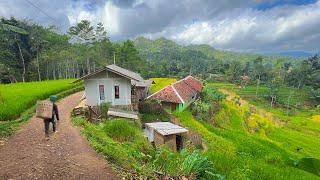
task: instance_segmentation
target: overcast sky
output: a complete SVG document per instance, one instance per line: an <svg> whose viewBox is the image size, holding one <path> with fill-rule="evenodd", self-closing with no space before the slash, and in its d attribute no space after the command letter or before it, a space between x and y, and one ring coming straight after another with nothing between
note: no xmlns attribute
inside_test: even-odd
<svg viewBox="0 0 320 180"><path fill-rule="evenodd" d="M0 0L0 16L8 17L13 16L20 18L27 18L44 25L57 25L64 33L72 25L84 19L92 21L93 23L102 22L105 26L111 39L116 40L132 39L138 36L143 36L154 39L162 36L175 41L181 44L207 44L220 49L240 51L274 53L286 51L295 51L320 52L320 0L228 0L109 0L109 1L97 0Z"/></svg>

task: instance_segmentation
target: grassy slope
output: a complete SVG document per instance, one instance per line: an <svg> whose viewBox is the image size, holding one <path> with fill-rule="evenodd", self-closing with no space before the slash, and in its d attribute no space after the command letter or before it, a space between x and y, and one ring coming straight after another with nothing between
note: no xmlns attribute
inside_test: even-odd
<svg viewBox="0 0 320 180"><path fill-rule="evenodd" d="M152 78L150 79L154 80L155 84L152 84L150 88L150 89L152 93L156 92L161 89L168 85L173 83L177 81L175 78Z"/></svg>
<svg viewBox="0 0 320 180"><path fill-rule="evenodd" d="M102 123L98 124L92 124L87 121L83 118L79 117L73 117L72 121L74 125L82 127L82 132L88 139L92 147L97 151L105 156L108 160L110 162L116 165L125 169L132 169L133 171L144 172L146 171L139 168L142 166L144 158L141 156L145 155L143 153L149 152L152 148L151 146L144 137L140 129L138 124L128 120L121 119L106 121Z"/></svg>
<svg viewBox="0 0 320 180"><path fill-rule="evenodd" d="M48 98L49 95L58 93L72 88L76 86L76 84L70 84L74 79L69 79L67 80L57 80L37 82L22 83L18 83L5 85L0 85L1 98L0 107L0 121L4 121L13 120L20 116L22 112L26 111L26 110L34 105L37 100L42 99Z"/></svg>
<svg viewBox="0 0 320 180"><path fill-rule="evenodd" d="M215 128L210 124L206 122L201 122L194 119L191 113L187 111L176 114L179 118L183 125L202 134L208 149L206 153L214 163L219 172L226 175L231 179L296 179L316 179L320 177L293 167L290 158L296 159L300 159L304 157L311 157L320 158L320 151L318 150L320 146L320 123L312 119L317 112L310 110L295 110L294 115L286 116L286 110L281 108L273 109L268 108L269 103L261 98L256 99L248 98L249 104L240 107L235 102L231 100L223 102L220 110L214 118L220 128ZM251 97L255 94L254 87L249 87L248 90L236 90L233 85L221 84L214 84L214 86L231 89L244 95L244 97ZM257 112L253 113L249 111L251 104L258 104ZM286 122L284 126L278 125L277 121ZM296 102L306 100L301 95ZM299 152L295 149L298 147L303 148ZM295 92L297 95L301 92Z"/></svg>

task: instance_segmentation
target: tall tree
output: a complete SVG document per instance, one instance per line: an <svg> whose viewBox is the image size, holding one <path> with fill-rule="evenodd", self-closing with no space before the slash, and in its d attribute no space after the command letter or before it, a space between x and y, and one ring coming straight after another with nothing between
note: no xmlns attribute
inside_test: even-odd
<svg viewBox="0 0 320 180"><path fill-rule="evenodd" d="M28 32L22 28L18 27L18 21L13 18L12 18L9 20L3 19L2 17L1 21L1 25L0 27L3 29L1 30L8 31L6 39L7 43L11 45L16 45L18 48L18 50L22 63L23 70L22 75L22 81L25 82L26 66L25 58L24 57L22 48L21 44L23 43L22 36L24 36L28 34Z"/></svg>
<svg viewBox="0 0 320 180"><path fill-rule="evenodd" d="M264 73L263 59L261 56L259 57L258 58L254 60L253 65L253 71L256 81L256 98L258 97L258 93L260 85L261 79L261 78Z"/></svg>

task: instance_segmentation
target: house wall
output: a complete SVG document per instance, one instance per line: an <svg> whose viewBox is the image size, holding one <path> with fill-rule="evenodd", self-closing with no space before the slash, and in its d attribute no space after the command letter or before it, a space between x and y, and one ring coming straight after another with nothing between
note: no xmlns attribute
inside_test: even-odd
<svg viewBox="0 0 320 180"><path fill-rule="evenodd" d="M155 146L159 147L160 146L165 145L167 146L174 151L178 150L177 149L176 140L176 135L171 135L163 136L156 131L154 131L154 140Z"/></svg>
<svg viewBox="0 0 320 180"><path fill-rule="evenodd" d="M154 131L154 140L155 146L160 146L164 144L165 143L164 138L164 136L163 136L156 131Z"/></svg>
<svg viewBox="0 0 320 180"><path fill-rule="evenodd" d="M100 104L104 102L108 102L112 105L130 105L131 103L131 80L123 77L111 72L105 71L96 75L84 80L85 90L86 97L88 105L93 106L99 105ZM104 88L105 100L100 100L99 87L99 85L104 85ZM119 99L115 99L115 95L114 88L117 84L118 85L120 94Z"/></svg>
<svg viewBox="0 0 320 180"><path fill-rule="evenodd" d="M162 106L166 111L173 112L172 107L175 107L175 110L174 111L178 109L179 104L178 103L164 102L165 101L161 102Z"/></svg>
<svg viewBox="0 0 320 180"><path fill-rule="evenodd" d="M144 130L144 133L147 138L148 138L149 142L154 142L154 133L155 133L153 128L151 128L147 126L146 126Z"/></svg>
<svg viewBox="0 0 320 180"><path fill-rule="evenodd" d="M177 149L176 139L176 135L174 134L175 135L170 135L164 136L164 142L165 140L164 144L168 146L168 147L174 151L178 150Z"/></svg>
<svg viewBox="0 0 320 180"><path fill-rule="evenodd" d="M184 111L187 107L189 107L190 104L194 102L197 98L196 96L192 98L188 101L183 104L182 103L177 106L177 111L180 112Z"/></svg>
<svg viewBox="0 0 320 180"><path fill-rule="evenodd" d="M136 93L135 91L136 95L135 93L137 99L140 100L144 100L147 96L147 88L145 87L136 87Z"/></svg>

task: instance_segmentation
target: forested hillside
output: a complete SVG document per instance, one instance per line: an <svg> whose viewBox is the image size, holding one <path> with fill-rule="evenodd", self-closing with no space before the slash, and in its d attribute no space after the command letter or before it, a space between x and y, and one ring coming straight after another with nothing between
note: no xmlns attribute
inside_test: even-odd
<svg viewBox="0 0 320 180"><path fill-rule="evenodd" d="M260 57L266 62L270 63L270 65L274 65L285 62L290 62L291 64L295 64L302 60L301 58L296 58L280 56L270 56L248 53L241 53L229 51L218 50L208 45L189 45L185 46L177 44L173 41L163 38L152 40L143 37L139 37L134 40L134 43L140 54L143 59L146 59L155 66L160 67L156 73L165 75L166 74L181 76L191 73L196 74L203 74L207 72L213 74L219 74L224 73L229 66L241 64L243 65L247 62L250 62Z"/></svg>
<svg viewBox="0 0 320 180"><path fill-rule="evenodd" d="M270 99L271 103L277 104L280 87L294 87L299 89L304 88L309 92L308 96L313 100L320 101L320 57L317 55L307 58L296 58L281 56L269 56L253 54L231 52L218 50L208 45L194 45L182 46L170 40L163 38L155 40L150 40L139 36L134 43L139 52L142 59L147 59L149 65L152 70L148 74L154 77L182 77L191 74L195 75L209 82L229 82L237 84L243 87L250 84L255 85L257 90L256 96L258 96L258 90L261 85L265 85L267 89L264 95L266 99Z"/></svg>

